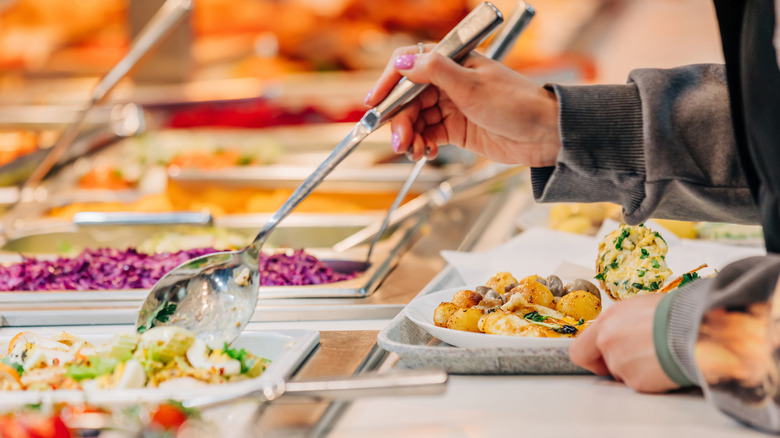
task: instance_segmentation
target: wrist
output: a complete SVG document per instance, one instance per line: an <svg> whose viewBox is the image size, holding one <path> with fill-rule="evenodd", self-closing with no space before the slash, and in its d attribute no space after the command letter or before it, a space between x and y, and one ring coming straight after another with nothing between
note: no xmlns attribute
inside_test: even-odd
<svg viewBox="0 0 780 438"><path fill-rule="evenodd" d="M554 92L543 87L539 87L540 108L539 121L538 125L542 130L541 149L543 152L537 163L532 167L546 167L555 165L562 145L559 126L560 112L558 99Z"/></svg>

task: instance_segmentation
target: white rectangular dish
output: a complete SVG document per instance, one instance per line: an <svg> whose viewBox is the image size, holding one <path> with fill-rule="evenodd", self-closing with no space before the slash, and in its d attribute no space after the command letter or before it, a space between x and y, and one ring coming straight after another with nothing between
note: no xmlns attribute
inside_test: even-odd
<svg viewBox="0 0 780 438"><path fill-rule="evenodd" d="M309 354L319 344L319 332L312 330L270 330L266 331L244 331L232 345L236 348L244 348L254 354L268 359L272 362L258 378L232 383L199 387L181 387L164 389L152 388L125 390L76 391L72 390L32 391L0 391L0 411L26 404L67 402L72 403L84 402L97 405L116 404L128 404L170 400L182 400L206 395L240 393L255 389L276 388L291 376L305 360ZM109 341L113 334L95 334L78 336L96 345ZM12 336L7 335L0 337L0 351L5 352ZM42 329L35 332L42 334L52 334L51 330Z"/></svg>

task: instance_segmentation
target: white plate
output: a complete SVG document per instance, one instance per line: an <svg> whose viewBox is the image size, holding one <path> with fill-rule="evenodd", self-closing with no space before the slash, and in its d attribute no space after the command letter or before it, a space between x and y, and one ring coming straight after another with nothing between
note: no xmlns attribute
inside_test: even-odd
<svg viewBox="0 0 780 438"><path fill-rule="evenodd" d="M0 409L27 404L66 402L70 403L117 404L129 404L173 399L182 400L205 395L239 393L254 389L273 388L284 383L300 365L319 342L319 332L312 330L271 330L267 331L244 331L232 345L237 348L244 348L254 354L272 360L264 373L256 378L233 383L200 387L173 388L165 389L154 388L125 390L77 391L69 390L33 391L0 391ZM104 334L78 336L96 345L109 341L113 335ZM11 336L0 337L0 352L6 353ZM50 334L45 329L35 333Z"/></svg>
<svg viewBox="0 0 780 438"><path fill-rule="evenodd" d="M572 338L547 338L507 336L478 333L454 330L436 326L433 320L434 309L442 302L450 302L454 293L462 289L470 289L469 285L430 293L416 298L405 308L405 314L414 323L433 336L453 346L472 349L477 348L513 348L517 349L538 348L554 348L567 349L573 340Z"/></svg>

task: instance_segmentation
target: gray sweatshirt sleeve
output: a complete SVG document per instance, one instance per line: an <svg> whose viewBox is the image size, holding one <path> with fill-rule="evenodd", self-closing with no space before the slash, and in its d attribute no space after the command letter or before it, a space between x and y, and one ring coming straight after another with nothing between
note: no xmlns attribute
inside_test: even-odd
<svg viewBox="0 0 780 438"><path fill-rule="evenodd" d="M666 374L677 383L683 386L695 383L701 386L708 398L726 413L752 426L775 433L780 433L780 381L777 376L780 365L780 296L775 292L780 274L780 256L770 255L740 260L725 267L715 278L698 280L664 297L656 311L654 326L654 340L659 359Z"/></svg>
<svg viewBox="0 0 780 438"><path fill-rule="evenodd" d="M632 71L627 85L583 86L547 85L556 93L560 109L559 122L562 147L554 167L532 169L532 185L535 198L541 202L613 202L623 206L624 220L630 224L637 224L651 217L685 220L703 220L742 223L759 223L758 209L753 201L741 166L733 137L724 67L720 65L692 65L669 70L645 69Z"/></svg>

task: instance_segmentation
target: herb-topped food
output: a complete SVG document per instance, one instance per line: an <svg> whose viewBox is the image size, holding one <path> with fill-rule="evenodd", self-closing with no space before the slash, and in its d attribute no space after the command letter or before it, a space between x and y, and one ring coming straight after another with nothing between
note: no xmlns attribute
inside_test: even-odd
<svg viewBox="0 0 780 438"><path fill-rule="evenodd" d="M458 330L489 334L530 337L574 337L587 327L590 321L598 316L601 310L600 290L588 280L580 279L574 280L564 285L560 278L554 275L544 278L534 275L526 277L518 281L509 272L501 272L490 278L484 286L479 286L473 290L461 290L455 293L450 302L443 302L434 311L433 321L437 326Z"/></svg>
<svg viewBox="0 0 780 438"><path fill-rule="evenodd" d="M233 382L257 377L265 371L269 361L243 349L237 350L226 344L220 349L211 349L192 332L178 327L168 326L149 329L142 334L125 334L117 335L104 345L96 346L82 339L65 333L49 337L29 332L18 333L9 343L7 355L0 357L0 390L41 390L64 389L90 390L103 389L126 389L158 387L179 381L189 386Z"/></svg>
<svg viewBox="0 0 780 438"><path fill-rule="evenodd" d="M667 243L658 232L653 231L643 224L631 226L622 223L618 229L608 234L600 243L596 266L597 274L595 278L600 281L600 285L613 300L621 300L636 295L651 293L665 293L699 278L697 271L708 266L703 264L673 280L666 283L672 272L667 266L666 257L668 250Z"/></svg>
<svg viewBox="0 0 780 438"><path fill-rule="evenodd" d="M667 266L665 258L668 251L667 243L658 232L654 232L643 224L632 226L622 224L618 229L608 234L600 243L596 267L598 279L602 288L615 300L621 300L633 295L656 292L660 289L665 281L672 273Z"/></svg>

